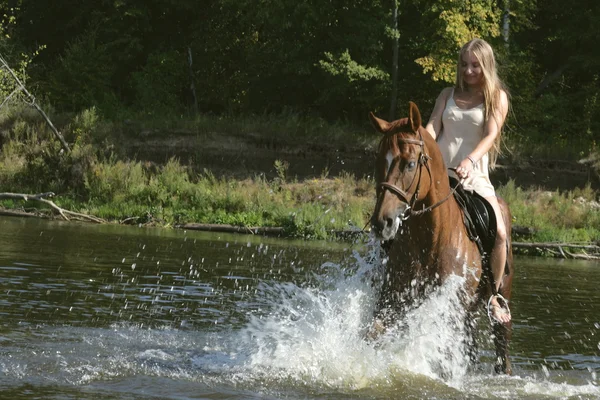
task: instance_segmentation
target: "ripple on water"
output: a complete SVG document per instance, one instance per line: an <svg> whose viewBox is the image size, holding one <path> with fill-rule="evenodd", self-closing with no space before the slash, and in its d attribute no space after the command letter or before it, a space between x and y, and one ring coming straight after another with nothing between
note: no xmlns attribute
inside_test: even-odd
<svg viewBox="0 0 600 400"><path fill-rule="evenodd" d="M597 374L600 369L597 346L600 335L600 320L587 307L596 300L597 274L590 273L557 289L564 264L549 273L547 264L541 274L532 265L516 272L546 279L532 288L526 287L533 279L518 280L512 307L516 316L514 348L515 377L493 375L491 344L481 339L481 363L471 366L465 356L462 326L464 313L456 307L461 279L453 279L411 310L390 331L372 343L362 338L369 327L377 293L371 279L377 275L378 252L369 248L345 254L343 262L335 262L330 252L290 249L290 242L253 242L207 238L203 236L184 241L178 232L169 238L149 237L143 229L116 235L73 234L74 227L54 228L51 234L13 238L0 231L4 245L18 247L31 242L40 248L40 254L19 253L19 261L0 259L0 304L0 388L3 397L26 398L32 393L43 398L210 398L421 399L459 399L463 398L504 399L591 399L600 397ZM48 245L57 257L47 262L43 259L50 252L41 241L56 238ZM57 250L62 242L76 247L77 255Z"/></svg>

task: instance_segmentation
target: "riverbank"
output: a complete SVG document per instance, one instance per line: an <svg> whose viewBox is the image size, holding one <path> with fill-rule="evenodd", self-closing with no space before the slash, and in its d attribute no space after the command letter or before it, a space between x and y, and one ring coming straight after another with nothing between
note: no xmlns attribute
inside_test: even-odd
<svg viewBox="0 0 600 400"><path fill-rule="evenodd" d="M56 207L41 203L30 195L26 201L15 199L0 201L4 215L31 216L62 218L58 209L68 210L78 215L64 213L66 218L75 219L86 215L88 221L145 226L242 233L306 239L360 241L368 239L368 222L375 200L374 182L369 178L357 178L347 173L338 177L287 181L284 165L279 165L281 175L271 180L261 177L243 180L216 178L208 173L192 180L187 169L173 160L153 173L146 172L140 162L127 163L117 162L112 167L104 165L96 169L97 180L90 179L88 185L94 195L84 203L74 197L58 196L51 200ZM588 187L568 192L523 189L510 182L498 188L498 193L510 203L515 228L512 236L516 253L581 258L595 258L599 252L600 236L600 205L595 199L598 193Z"/></svg>
<svg viewBox="0 0 600 400"><path fill-rule="evenodd" d="M513 254L550 256L557 258L563 258L593 260L600 260L600 243L567 243L551 242L547 243L512 241ZM220 224L186 223L185 224L175 225L174 228L184 230L194 230L208 232L216 232L260 236L266 236L282 238L290 236L284 227L267 227L263 226L257 227ZM330 240L358 243L372 240L370 230L366 225L364 229L331 230L328 236ZM28 211L12 210L0 208L0 216L31 218L53 218L50 214ZM513 226L513 237L524 238L531 237L534 232L530 227ZM107 221L94 220L95 217L84 218L84 221L103 223ZM125 223L130 224L137 219L133 218ZM140 224L141 227L153 224Z"/></svg>
<svg viewBox="0 0 600 400"><path fill-rule="evenodd" d="M73 149L67 155L34 116L24 114L4 121L0 159L0 186L3 192L30 194L50 192L57 193L52 201L60 208L84 215L90 215L111 223L117 223L173 227L194 224L230 225L245 230L251 228L280 229L283 236L311 239L337 239L340 232L360 231L367 225L375 200L375 183L371 175L378 136L373 134L370 127L346 127L290 117L227 120L208 117L191 125L170 125L164 122L151 129L127 121L119 125L102 121L93 110L88 110L63 124L62 130ZM521 149L503 160L492 177L500 195L510 204L514 224L528 229L513 234L515 242L590 244L600 243L600 209L597 177L592 170L572 160L547 162L524 155L534 153ZM0 206L7 210L53 214L52 207L37 201L11 198L0 201Z"/></svg>

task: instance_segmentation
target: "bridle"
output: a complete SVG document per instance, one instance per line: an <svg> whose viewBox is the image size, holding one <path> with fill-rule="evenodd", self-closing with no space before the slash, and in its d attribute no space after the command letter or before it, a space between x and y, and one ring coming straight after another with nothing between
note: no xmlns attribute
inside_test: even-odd
<svg viewBox="0 0 600 400"><path fill-rule="evenodd" d="M417 210L415 208L419 195L423 166L427 171L430 178L430 188L433 182L432 174L428 163L432 158L425 152L425 143L419 131L419 139L405 138L399 138L397 143L404 144L411 144L418 145L421 150L418 160L418 173L415 173L412 181L408 187L412 187L418 174L418 181L414 192L411 194L394 184L387 181L378 183L378 186L383 189L379 195L380 199L384 194L386 189L398 196L407 206L403 214L400 218L404 221L413 216L417 216L433 210L445 202L453 195L456 190L458 185L454 187L446 197L430 206ZM388 177L391 172L391 167L388 173Z"/></svg>

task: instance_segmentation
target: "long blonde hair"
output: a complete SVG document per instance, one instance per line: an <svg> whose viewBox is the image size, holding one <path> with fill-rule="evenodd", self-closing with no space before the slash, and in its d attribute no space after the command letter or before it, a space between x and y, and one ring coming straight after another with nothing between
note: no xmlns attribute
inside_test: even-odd
<svg viewBox="0 0 600 400"><path fill-rule="evenodd" d="M491 118L496 118L500 108L502 90L509 96L508 90L498 75L495 57L492 47L483 39L475 38L466 43L459 51L456 74L456 89L465 90L465 86L461 70L461 66L465 53L470 52L476 57L481 66L484 77L483 89L485 110L484 112L486 123ZM495 168L497 158L501 151L501 142L502 130L501 128L492 147L489 152L490 168Z"/></svg>

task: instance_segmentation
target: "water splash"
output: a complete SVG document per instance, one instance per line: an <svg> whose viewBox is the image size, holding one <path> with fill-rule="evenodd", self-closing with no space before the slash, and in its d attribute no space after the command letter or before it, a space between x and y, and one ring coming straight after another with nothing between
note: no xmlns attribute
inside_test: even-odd
<svg viewBox="0 0 600 400"><path fill-rule="evenodd" d="M259 288L265 302L270 304L269 313L252 315L246 327L240 331L238 351L246 355L248 368L255 373L334 387L362 388L372 384L393 381L398 373L411 373L418 374L459 386L467 371L469 363L464 325L465 312L459 301L464 278L452 277L425 300L408 311L404 317L384 335L372 343L365 340L365 333L371 325L378 289L374 281L380 261L374 251L363 258L356 252L354 265L344 267L330 263L323 264L308 286L300 286L290 283L265 283Z"/></svg>
<svg viewBox="0 0 600 400"><path fill-rule="evenodd" d="M440 379L453 386L460 387L468 371L470 364L469 353L472 339L466 330L467 316L462 301L465 279L461 277L450 276L443 285L433 292L422 302L408 311L396 330L397 336L391 339L389 346L401 366L412 372L424 375L436 379Z"/></svg>
<svg viewBox="0 0 600 400"><path fill-rule="evenodd" d="M154 286L138 284L142 300L151 291L148 302L165 287L164 305L186 307L182 314L191 321L189 326L168 324L155 317L149 325L145 309L129 306L135 318L96 328L65 325L23 325L10 332L5 330L0 338L0 390L17 386L24 391L49 385L58 399L73 388L82 388L71 397L97 397L89 393L111 393L106 398L120 397L116 393L139 394L139 398L157 397L204 398L327 398L414 398L589 399L600 397L600 387L597 379L598 359L588 356L579 359L574 371L529 364L526 371L519 367L516 378L491 374L490 364L471 371L466 354L469 340L463 329L464 312L459 305L462 278L453 277L423 301L408 309L399 322L374 342L364 341L364 334L369 329L377 296L379 267L383 264L375 245L365 256L355 252L351 258L340 263L327 262L319 266L291 263L295 275L283 275L275 272L256 275L262 282L238 296L237 276L232 272L223 278L232 290L200 281L174 287L196 289L173 298L164 282L169 275L165 272ZM199 324L205 313L219 316L220 325ZM550 362L569 361L569 354L544 358ZM116 282L128 282L128 277L119 280L130 268L115 271ZM218 307L218 301L230 302L231 306ZM149 281L158 279L154 274L146 276ZM584 361L590 364L583 374Z"/></svg>

